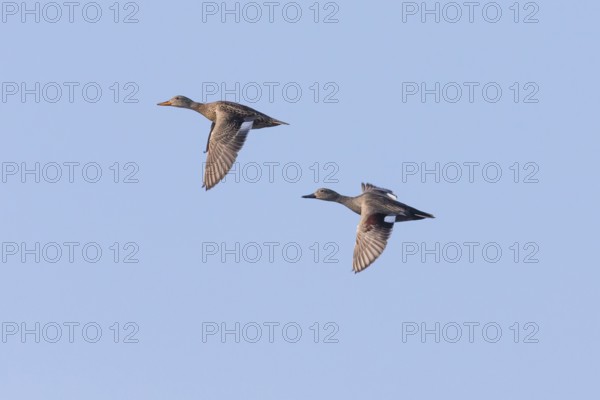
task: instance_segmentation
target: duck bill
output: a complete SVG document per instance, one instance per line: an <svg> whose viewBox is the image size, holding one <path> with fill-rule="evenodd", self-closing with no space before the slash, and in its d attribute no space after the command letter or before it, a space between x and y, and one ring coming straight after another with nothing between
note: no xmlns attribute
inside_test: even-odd
<svg viewBox="0 0 600 400"><path fill-rule="evenodd" d="M316 198L315 194L310 194L302 196L302 198L308 198L312 199Z"/></svg>
<svg viewBox="0 0 600 400"><path fill-rule="evenodd" d="M159 106L172 106L172 104L169 99L168 101L166 101L156 104Z"/></svg>

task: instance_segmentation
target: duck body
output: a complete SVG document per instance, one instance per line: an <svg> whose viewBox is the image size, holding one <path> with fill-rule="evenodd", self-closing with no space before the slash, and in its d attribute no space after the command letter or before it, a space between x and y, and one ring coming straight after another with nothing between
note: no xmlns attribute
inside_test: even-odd
<svg viewBox="0 0 600 400"><path fill-rule="evenodd" d="M281 125L288 125L288 124L273 118L250 107L230 101L215 101L217 102L205 103L195 103L199 105L197 111L199 112L212 122L217 122L218 115L221 114L227 115L231 118L234 118L242 120L252 119L254 123L251 129L259 129Z"/></svg>

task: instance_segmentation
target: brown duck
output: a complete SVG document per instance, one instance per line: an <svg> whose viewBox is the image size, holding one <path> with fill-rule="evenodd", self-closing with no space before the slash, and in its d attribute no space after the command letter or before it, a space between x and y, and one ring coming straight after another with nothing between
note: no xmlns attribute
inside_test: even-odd
<svg viewBox="0 0 600 400"><path fill-rule="evenodd" d="M208 103L197 103L184 96L176 96L170 100L157 104L161 106L170 106L190 109L198 112L210 120L212 124L207 143L205 153L208 153L204 177L204 187L209 190L222 180L232 167L243 145L250 130L289 124L273 118L249 107L234 102L224 101L219 101Z"/></svg>

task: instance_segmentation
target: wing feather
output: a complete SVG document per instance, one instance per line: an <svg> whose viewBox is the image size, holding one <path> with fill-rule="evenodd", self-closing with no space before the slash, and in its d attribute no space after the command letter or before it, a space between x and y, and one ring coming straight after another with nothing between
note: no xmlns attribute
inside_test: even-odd
<svg viewBox="0 0 600 400"><path fill-rule="evenodd" d="M375 193L387 196L393 200L397 200L397 196L391 190L375 186L375 185L368 183L362 183L361 185L362 191L363 193L368 192Z"/></svg>
<svg viewBox="0 0 600 400"><path fill-rule="evenodd" d="M252 128L253 124L253 119L235 119L217 111L217 118L216 122L212 128L209 140L207 146L208 152L204 175L204 187L209 190L222 180L232 167L236 159L239 152L243 146L247 137L248 133Z"/></svg>
<svg viewBox="0 0 600 400"><path fill-rule="evenodd" d="M370 265L381 255L385 248L388 240L391 235L394 224L385 221L386 214L372 213L362 217L358 225L356 242L353 259L353 269L355 273L362 271Z"/></svg>

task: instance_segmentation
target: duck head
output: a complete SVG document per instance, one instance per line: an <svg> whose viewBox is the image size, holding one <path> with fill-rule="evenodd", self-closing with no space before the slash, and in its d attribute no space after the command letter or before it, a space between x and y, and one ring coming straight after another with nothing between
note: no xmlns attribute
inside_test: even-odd
<svg viewBox="0 0 600 400"><path fill-rule="evenodd" d="M182 108L191 108L194 102L190 99L184 96L178 95L167 101L160 103L156 104L159 106L170 106Z"/></svg>
<svg viewBox="0 0 600 400"><path fill-rule="evenodd" d="M332 190L325 188L321 188L319 189L313 193L308 195L302 196L303 198L307 198L318 199L326 201L336 201L339 197L340 195L336 192Z"/></svg>

